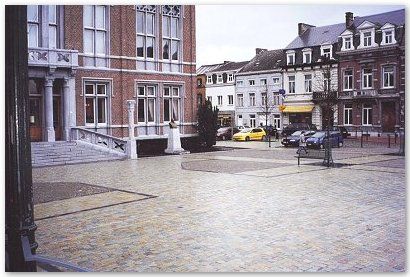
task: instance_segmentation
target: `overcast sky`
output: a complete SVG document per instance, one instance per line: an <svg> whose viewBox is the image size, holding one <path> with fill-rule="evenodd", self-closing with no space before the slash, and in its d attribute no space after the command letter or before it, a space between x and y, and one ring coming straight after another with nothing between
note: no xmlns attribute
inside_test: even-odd
<svg viewBox="0 0 410 277"><path fill-rule="evenodd" d="M278 49L286 47L297 35L297 24L301 22L319 26L341 23L345 22L345 12L350 11L356 16L362 16L381 13L404 8L400 5L369 5L365 6L353 5L311 5L196 5L197 63L197 67L206 64L212 64L227 61L244 61L252 59L255 54L255 48Z"/></svg>

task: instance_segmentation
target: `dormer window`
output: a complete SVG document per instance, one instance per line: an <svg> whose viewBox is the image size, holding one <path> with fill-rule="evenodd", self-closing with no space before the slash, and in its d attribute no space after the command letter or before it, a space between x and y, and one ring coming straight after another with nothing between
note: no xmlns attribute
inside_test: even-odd
<svg viewBox="0 0 410 277"><path fill-rule="evenodd" d="M295 63L295 51L288 51L287 54L287 65L294 65Z"/></svg>
<svg viewBox="0 0 410 277"><path fill-rule="evenodd" d="M368 47L371 46L372 42L372 32L364 32L363 35L363 45L364 47Z"/></svg>
<svg viewBox="0 0 410 277"><path fill-rule="evenodd" d="M392 42L392 40L393 36L392 31L387 31L383 33L385 34L384 38L384 43L387 44L391 44Z"/></svg>
<svg viewBox="0 0 410 277"><path fill-rule="evenodd" d="M347 29L341 34L342 40L342 44L341 51L352 50L354 49L353 42L353 33L351 30Z"/></svg>
<svg viewBox="0 0 410 277"><path fill-rule="evenodd" d="M304 49L302 50L303 54L303 63L310 64L312 61L312 50L310 49Z"/></svg>
<svg viewBox="0 0 410 277"><path fill-rule="evenodd" d="M395 39L395 29L394 25L390 24L391 23L387 23L381 28L382 32L382 38L381 45L388 45L397 43L397 41Z"/></svg>
<svg viewBox="0 0 410 277"><path fill-rule="evenodd" d="M352 39L351 37L348 37L344 38L344 49L346 50L350 50L352 47Z"/></svg>
<svg viewBox="0 0 410 277"><path fill-rule="evenodd" d="M321 56L325 57L329 59L332 59L332 45L324 45L322 46L321 47Z"/></svg>
<svg viewBox="0 0 410 277"><path fill-rule="evenodd" d="M228 74L228 82L233 82L233 74Z"/></svg>
<svg viewBox="0 0 410 277"><path fill-rule="evenodd" d="M223 79L222 74L218 74L217 77L217 83L222 83L223 81Z"/></svg>
<svg viewBox="0 0 410 277"><path fill-rule="evenodd" d="M207 77L207 84L212 84L212 76L210 75L208 76Z"/></svg>

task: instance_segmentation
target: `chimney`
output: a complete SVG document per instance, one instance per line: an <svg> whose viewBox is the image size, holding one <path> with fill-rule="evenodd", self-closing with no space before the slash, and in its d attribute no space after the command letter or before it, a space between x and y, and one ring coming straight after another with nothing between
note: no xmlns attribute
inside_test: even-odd
<svg viewBox="0 0 410 277"><path fill-rule="evenodd" d="M304 23L298 23L298 35L300 36L307 30L312 27L316 27L315 26Z"/></svg>
<svg viewBox="0 0 410 277"><path fill-rule="evenodd" d="M354 21L353 13L351 12L347 12L345 13L346 29L350 29L353 25Z"/></svg>
<svg viewBox="0 0 410 277"><path fill-rule="evenodd" d="M224 64L230 63L232 61L224 61Z"/></svg>
<svg viewBox="0 0 410 277"><path fill-rule="evenodd" d="M256 48L256 54L262 53L263 52L268 50L266 49L260 48Z"/></svg>

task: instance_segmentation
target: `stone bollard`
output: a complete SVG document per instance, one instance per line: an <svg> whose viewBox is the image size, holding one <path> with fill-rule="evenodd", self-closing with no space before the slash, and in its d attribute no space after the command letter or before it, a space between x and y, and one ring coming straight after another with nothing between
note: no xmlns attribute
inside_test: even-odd
<svg viewBox="0 0 410 277"><path fill-rule="evenodd" d="M134 124L134 117L135 105L136 101L134 100L127 100L128 116L128 125L129 137L127 143L127 155L129 159L137 159L137 145L134 134L135 125Z"/></svg>

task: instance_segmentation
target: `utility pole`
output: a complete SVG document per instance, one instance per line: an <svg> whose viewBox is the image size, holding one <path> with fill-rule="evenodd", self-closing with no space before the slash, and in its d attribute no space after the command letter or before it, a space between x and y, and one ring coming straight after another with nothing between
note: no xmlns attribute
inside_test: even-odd
<svg viewBox="0 0 410 277"><path fill-rule="evenodd" d="M6 271L17 272L29 272L36 271L36 262L27 262L24 257L22 238L28 239L31 253L34 254L37 247L35 240L34 233L37 227L34 222L32 182L31 151L29 132L28 107L28 61L27 38L27 6L22 5L16 6L8 5L5 10L5 58L6 62L5 71L6 75L5 92L5 125L6 129L5 136L5 149L6 163L5 179L6 205L5 216L6 230L5 243L5 261Z"/></svg>

